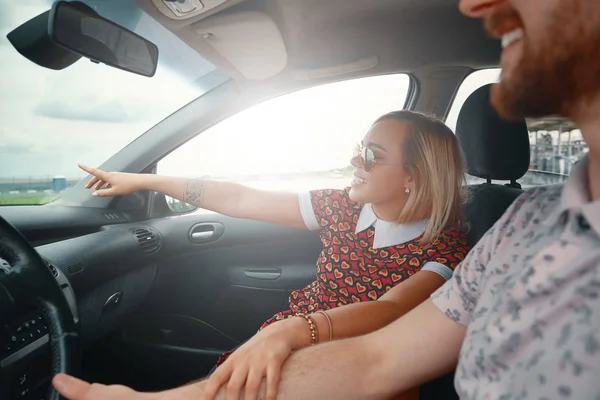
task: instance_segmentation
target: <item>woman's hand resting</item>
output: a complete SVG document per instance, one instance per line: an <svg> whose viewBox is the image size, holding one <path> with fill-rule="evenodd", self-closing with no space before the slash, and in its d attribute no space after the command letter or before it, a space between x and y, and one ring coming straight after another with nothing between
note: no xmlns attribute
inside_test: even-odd
<svg viewBox="0 0 600 400"><path fill-rule="evenodd" d="M283 365L292 352L300 349L310 344L310 329L306 321L301 318L292 318L277 322L265 328L238 349L232 353L224 363L218 367L206 382L202 400L210 400L214 399L220 388L226 386L227 400L237 400L242 398L242 391L244 400L253 400L257 399L262 380L266 376L266 400L275 400Z"/></svg>
<svg viewBox="0 0 600 400"><path fill-rule="evenodd" d="M93 195L100 197L127 195L143 189L143 175L138 174L115 172L107 172L80 164L78 164L79 167L94 177L87 183L86 188L89 189L93 188L96 190Z"/></svg>

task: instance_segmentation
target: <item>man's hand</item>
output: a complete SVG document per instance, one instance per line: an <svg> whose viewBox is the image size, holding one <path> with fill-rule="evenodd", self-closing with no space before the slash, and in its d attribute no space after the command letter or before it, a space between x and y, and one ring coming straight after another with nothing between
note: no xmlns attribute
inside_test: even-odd
<svg viewBox="0 0 600 400"><path fill-rule="evenodd" d="M100 384L91 384L73 377L63 374L57 374L54 378L52 382L56 390L65 398L71 400L115 400L119 399L134 400L150 399L152 394L140 393L133 390L127 387L119 385L113 385L109 386Z"/></svg>
<svg viewBox="0 0 600 400"><path fill-rule="evenodd" d="M64 374L57 374L52 381L54 388L66 399L71 400L176 400L197 399L202 395L204 382L199 382L178 388L162 392L152 393L145 393L137 392L130 388L120 385L106 385L94 383L92 384Z"/></svg>

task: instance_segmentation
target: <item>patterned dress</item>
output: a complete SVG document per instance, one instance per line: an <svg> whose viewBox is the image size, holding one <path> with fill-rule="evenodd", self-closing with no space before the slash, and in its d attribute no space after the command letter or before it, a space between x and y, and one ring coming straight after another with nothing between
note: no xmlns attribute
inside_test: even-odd
<svg viewBox="0 0 600 400"><path fill-rule="evenodd" d="M289 309L276 314L262 325L260 330L277 321L292 317L299 313L312 313L322 310L327 310L353 303L377 300L393 287L418 272L428 262L439 263L453 269L463 260L470 249L467 243L466 236L458 227L448 227L443 230L437 239L424 246L418 245L422 235L404 243L377 249L373 249L374 226L355 234L359 216L364 205L351 200L347 190L317 190L310 193L313 211L320 226L320 235L323 248L317 261L317 273L316 280L304 288L292 292L289 299ZM219 360L217 366L225 361L232 352L227 352Z"/></svg>

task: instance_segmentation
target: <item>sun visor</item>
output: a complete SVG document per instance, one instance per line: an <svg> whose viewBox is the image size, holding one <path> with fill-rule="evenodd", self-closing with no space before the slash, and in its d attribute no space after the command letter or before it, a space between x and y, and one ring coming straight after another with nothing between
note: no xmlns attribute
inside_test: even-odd
<svg viewBox="0 0 600 400"><path fill-rule="evenodd" d="M198 22L192 25L193 31L204 38L211 46L225 58L248 80L265 80L278 74L286 67L288 59L287 51L280 32L276 24L266 13L251 11L212 17Z"/></svg>

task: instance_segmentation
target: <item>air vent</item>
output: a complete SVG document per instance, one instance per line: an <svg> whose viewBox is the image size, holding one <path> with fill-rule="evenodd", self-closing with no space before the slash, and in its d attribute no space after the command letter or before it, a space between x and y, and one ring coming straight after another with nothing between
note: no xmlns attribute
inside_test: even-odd
<svg viewBox="0 0 600 400"><path fill-rule="evenodd" d="M48 260L44 260L46 264L52 273L55 278L56 278L59 276L59 272L57 268L51 264Z"/></svg>
<svg viewBox="0 0 600 400"><path fill-rule="evenodd" d="M152 254L156 252L160 249L161 244L159 235L154 231L148 228L135 228L130 230L136 237L140 245L142 252L146 254Z"/></svg>

